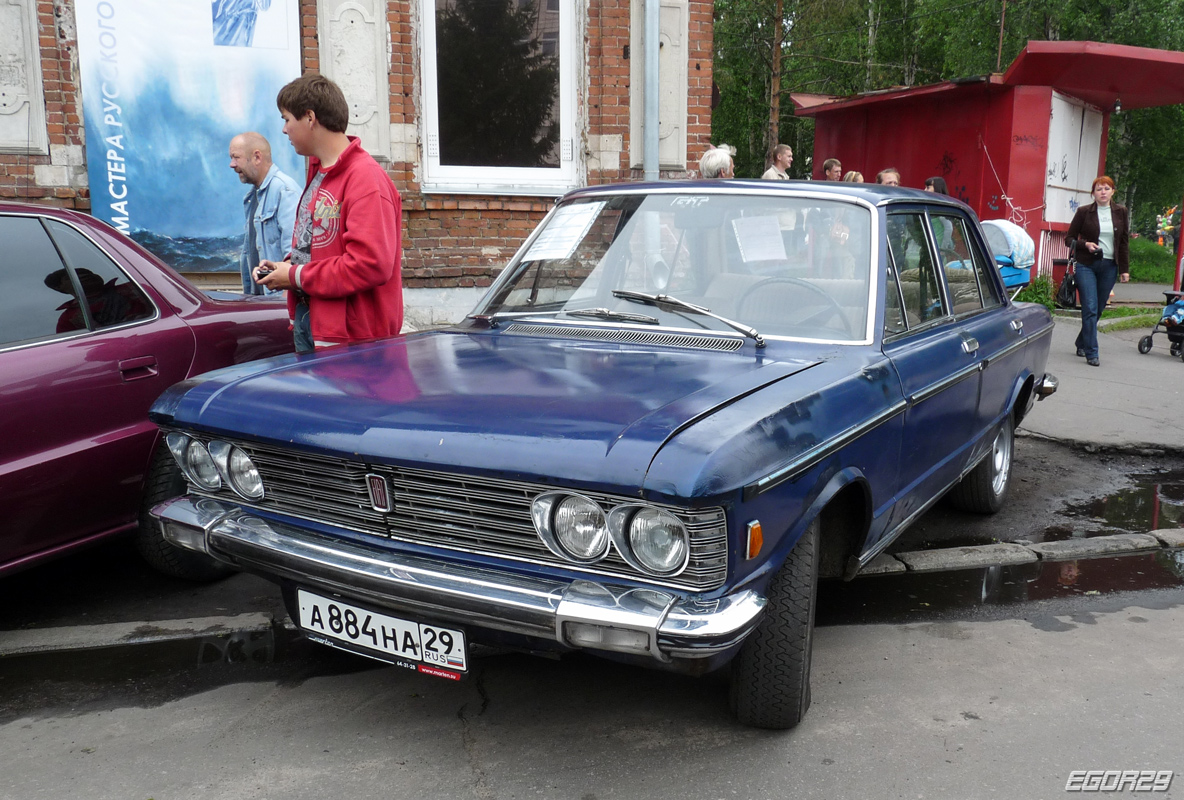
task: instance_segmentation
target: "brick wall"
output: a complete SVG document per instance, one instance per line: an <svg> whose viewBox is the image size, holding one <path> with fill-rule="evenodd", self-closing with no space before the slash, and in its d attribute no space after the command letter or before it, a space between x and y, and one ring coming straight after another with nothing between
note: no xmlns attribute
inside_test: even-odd
<svg viewBox="0 0 1184 800"><path fill-rule="evenodd" d="M389 0L387 7L391 38L390 111L392 126L403 133L392 135L395 159L387 168L404 199L404 278L407 288L485 288L551 206L552 198L423 194L417 178L415 131L419 115L418 55L409 0ZM0 197L27 199L90 210L85 167L73 0L37 0L43 75L51 152L49 156L0 155ZM630 0L590 0L585 29L587 95L582 104L588 124L584 143L589 185L641 178L630 166L630 65L626 53L630 41ZM712 0L690 0L689 37L688 159L693 163L710 141ZM316 0L300 0L303 69L319 71Z"/></svg>
<svg viewBox="0 0 1184 800"><path fill-rule="evenodd" d="M0 199L21 199L89 211L90 202L85 171L81 97L78 79L77 47L72 0L36 0L47 128L50 154L33 156L0 153Z"/></svg>

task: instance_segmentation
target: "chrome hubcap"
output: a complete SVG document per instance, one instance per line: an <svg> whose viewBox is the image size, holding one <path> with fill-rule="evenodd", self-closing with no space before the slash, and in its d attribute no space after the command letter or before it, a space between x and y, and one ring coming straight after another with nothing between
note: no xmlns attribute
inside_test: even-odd
<svg viewBox="0 0 1184 800"><path fill-rule="evenodd" d="M996 496L1001 494L1007 486L1011 464L1012 438L1008 429L1003 427L998 433L993 443L991 456L993 469L992 490Z"/></svg>

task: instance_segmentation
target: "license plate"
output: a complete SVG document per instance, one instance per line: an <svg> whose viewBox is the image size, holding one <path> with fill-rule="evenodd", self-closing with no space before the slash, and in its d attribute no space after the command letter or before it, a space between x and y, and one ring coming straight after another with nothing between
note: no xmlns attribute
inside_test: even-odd
<svg viewBox="0 0 1184 800"><path fill-rule="evenodd" d="M468 670L464 634L459 631L402 619L366 610L335 600L329 599L298 589L299 625L305 631L359 647L394 662L414 662L420 671L435 674L437 669L463 672Z"/></svg>

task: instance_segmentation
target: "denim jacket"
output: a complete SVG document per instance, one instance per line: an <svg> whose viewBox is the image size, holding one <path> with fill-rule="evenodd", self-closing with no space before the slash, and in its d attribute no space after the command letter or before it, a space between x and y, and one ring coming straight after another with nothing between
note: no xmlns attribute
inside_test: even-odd
<svg viewBox="0 0 1184 800"><path fill-rule="evenodd" d="M246 226L254 226L257 252L249 252L250 233L245 233L240 260L240 268L244 294L262 294L264 288L255 283L251 273L261 260L282 261L290 251L297 206L302 192L296 182L272 164L261 185L248 191L243 200ZM253 217L247 217L255 192L259 198Z"/></svg>

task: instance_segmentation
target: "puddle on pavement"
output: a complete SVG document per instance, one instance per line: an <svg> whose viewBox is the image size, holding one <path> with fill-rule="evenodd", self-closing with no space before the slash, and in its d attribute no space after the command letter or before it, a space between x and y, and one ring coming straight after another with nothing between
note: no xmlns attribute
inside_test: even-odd
<svg viewBox="0 0 1184 800"><path fill-rule="evenodd" d="M893 623L925 620L930 616L994 606L1000 607L1037 601L1082 598L1139 590L1174 589L1184 586L1184 548L1128 556L1055 562L1036 562L1022 565L933 573L909 573L861 578L849 583L828 580L819 585L818 625Z"/></svg>
<svg viewBox="0 0 1184 800"><path fill-rule="evenodd" d="M1068 503L1062 513L1064 516L1091 524L1087 529L1081 523L1050 526L1044 530L1043 541L1055 541L1078 537L1089 537L1126 532L1144 533L1159 529L1184 527L1184 472L1172 471L1149 475L1136 475L1132 486L1105 496L1078 503Z"/></svg>

